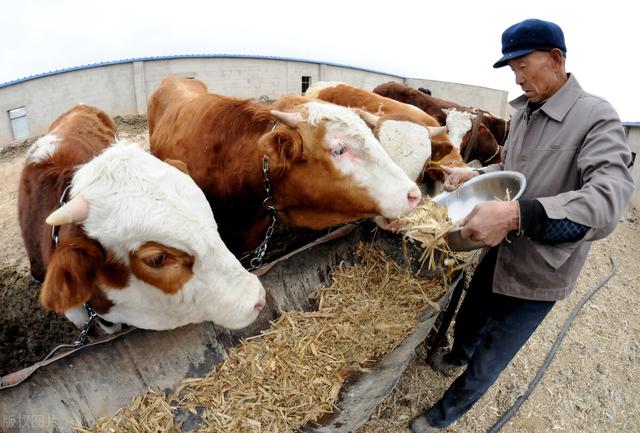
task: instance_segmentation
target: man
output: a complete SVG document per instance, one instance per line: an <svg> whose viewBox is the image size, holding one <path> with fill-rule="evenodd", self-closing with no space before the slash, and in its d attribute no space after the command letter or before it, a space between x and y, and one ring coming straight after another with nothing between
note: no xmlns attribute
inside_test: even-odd
<svg viewBox="0 0 640 433"><path fill-rule="evenodd" d="M444 188L452 190L464 181L487 172L502 170L519 171L527 177L527 188L520 201L492 201L479 204L465 219L462 235L490 246L477 267L456 320L453 346L450 352L436 357L431 365L434 370L443 372L466 364L465 369L436 404L412 422L411 427L415 433L434 432L449 425L469 410L487 391L558 300L565 298L573 288L585 261L592 241L606 237L612 231L625 208L634 188L630 170L631 156L619 118L608 102L583 90L574 75L565 73L566 47L562 30L556 24L536 19L529 19L509 27L502 35L502 58L494 64L494 69L509 65L525 94L510 103L518 110L512 115L511 128L502 156L502 162L475 171L468 169L448 170Z"/></svg>

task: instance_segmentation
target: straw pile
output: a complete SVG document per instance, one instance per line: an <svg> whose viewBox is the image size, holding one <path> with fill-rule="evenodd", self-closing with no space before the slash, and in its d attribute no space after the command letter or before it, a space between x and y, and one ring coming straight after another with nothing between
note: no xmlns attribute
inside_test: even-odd
<svg viewBox="0 0 640 433"><path fill-rule="evenodd" d="M423 200L409 215L401 217L397 220L399 224L398 232L402 235L404 240L416 241L422 250L420 258L421 268L428 263L428 269L443 268L448 268L448 274L467 265L469 253L454 253L449 249L445 236L451 228L456 226L449 220L447 207L439 205L428 196L424 196ZM436 263L435 253L437 249L440 253L441 263ZM405 256L407 256L405 242Z"/></svg>
<svg viewBox="0 0 640 433"><path fill-rule="evenodd" d="M285 312L263 334L246 340L238 347L231 349L227 359L216 367L207 377L186 379L169 397L153 391L135 399L128 408L121 409L111 418L98 420L90 430L75 428L80 432L167 432L180 431L174 416L176 409L197 414L203 420L201 432L289 432L321 417L337 408L339 392L344 382L355 374L366 372L376 359L395 348L415 328L424 309L445 292L444 286L436 279L417 279L410 273L400 268L380 251L368 245L361 245L358 252L359 264L350 267L338 266L333 269L333 283L331 287L320 289L316 297L319 310L312 312Z"/></svg>

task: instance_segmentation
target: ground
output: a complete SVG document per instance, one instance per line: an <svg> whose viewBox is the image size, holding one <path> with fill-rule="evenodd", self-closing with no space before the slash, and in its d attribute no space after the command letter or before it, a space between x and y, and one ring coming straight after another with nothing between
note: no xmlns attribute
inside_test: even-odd
<svg viewBox="0 0 640 433"><path fill-rule="evenodd" d="M575 289L570 297L558 303L534 335L490 390L469 413L445 431L473 433L487 431L525 390L550 349L558 332L576 304L610 270L609 255L614 255L616 262L616 275L586 305L575 320L556 356L539 385L520 410L503 429L503 433L560 432L640 432L640 327L637 311L640 306L640 213L632 209L627 211L613 234L606 239L595 243ZM43 357L53 345L72 341L77 332L63 317L43 310L38 301L39 284L31 280L17 220L17 187L28 143L19 143L0 152L0 176L5 180L0 187L0 243L5 246L0 253L0 375L31 364ZM405 433L410 420L439 398L454 378L431 371L422 360L424 353L420 352L410 364L395 390L376 410L370 420L356 433ZM144 116L116 118L122 138L129 138L148 146Z"/></svg>
<svg viewBox="0 0 640 433"><path fill-rule="evenodd" d="M533 393L519 411L501 431L505 433L560 432L640 432L640 324L637 319L640 302L640 262L638 254L640 247L639 211L629 209L621 220L614 233L604 240L594 243L575 290L567 299L556 304L551 312L533 336L484 397L464 417L443 431L472 433L488 431L524 391L544 360L566 319L585 294L595 287L601 278L610 272L609 255L615 258L616 272L613 278L591 298L575 319L553 361ZM418 357L411 362L395 390L376 410L366 425L358 429L357 433L403 433L411 431L406 427L412 418L436 402L455 378L434 372L423 362L420 351Z"/></svg>

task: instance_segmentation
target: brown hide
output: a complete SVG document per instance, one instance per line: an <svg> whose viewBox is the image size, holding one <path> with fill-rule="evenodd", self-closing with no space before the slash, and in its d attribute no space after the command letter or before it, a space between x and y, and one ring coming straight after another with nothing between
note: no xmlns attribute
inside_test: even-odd
<svg viewBox="0 0 640 433"><path fill-rule="evenodd" d="M486 161L496 162L496 158L491 158L504 143L508 133L508 121L496 116L485 110L463 106L453 102L430 96L410 87L394 82L388 82L376 87L373 92L382 96L386 97L415 106L437 119L441 124L445 124L447 115L443 110L450 109L477 114L482 113L481 125L476 136L477 142L473 143L473 148L469 155L468 160L478 159L486 164ZM469 132L463 139L461 146L461 153L465 155L465 148L471 135Z"/></svg>
<svg viewBox="0 0 640 433"><path fill-rule="evenodd" d="M380 85L374 88L373 92L379 95L418 107L423 111L437 119L441 125L445 125L446 121L446 114L441 110L446 109L454 108L460 111L467 111L467 108L452 102L443 100L426 94L410 87L392 81Z"/></svg>
<svg viewBox="0 0 640 433"><path fill-rule="evenodd" d="M322 100L340 105L362 109L379 116L396 116L424 126L438 126L445 125L438 122L433 116L415 109L402 102L373 93L369 91L344 84L338 85L321 89L315 97ZM441 134L431 138L432 151L431 161L436 162L436 166L429 168L429 175L435 180L443 180L444 176L438 165L463 166L462 159L458 150L451 142L447 134ZM427 160L425 167L429 164Z"/></svg>
<svg viewBox="0 0 640 433"><path fill-rule="evenodd" d="M49 214L59 206L59 200L63 191L70 183L75 167L88 161L100 152L114 140L116 129L115 125L106 113L92 107L80 105L61 115L49 128L48 133L62 138L51 158L34 163L30 162L28 157L21 176L18 198L19 218L22 235L31 265L32 275L41 282L44 278L47 266L52 251L51 228L43 222Z"/></svg>
<svg viewBox="0 0 640 433"><path fill-rule="evenodd" d="M278 218L291 225L319 229L377 214L380 210L364 189L336 171L329 160L327 149L313 143L320 143L324 133L322 125L314 128L302 127L295 129L275 120L270 112L273 107L249 101L208 93L202 82L167 76L149 100L148 107L151 152L162 159L169 158L182 160L187 166L190 174L204 192L212 208L223 241L235 255L255 247L263 237L271 218L262 205L265 195L263 183L262 160L265 153L269 156L272 191L278 211ZM299 97L287 97L278 102L283 111L294 111L309 99Z"/></svg>
<svg viewBox="0 0 640 433"><path fill-rule="evenodd" d="M89 300L100 313L111 306L97 286L98 280L108 281L113 287L126 285L127 275L123 274L121 265L105 259L105 254L99 244L88 238L77 225L68 225L60 228L59 245L55 250L51 235L51 227L45 223L46 216L59 207L59 200L65 188L70 184L75 168L79 165L87 162L100 152L115 139L116 126L107 114L93 107L80 105L61 115L50 127L48 133L61 138L54 153L48 158L41 161L31 161L29 152L21 177L18 196L18 209L20 228L31 266L31 274L40 281L45 280L41 294L41 300L46 308L60 312Z"/></svg>

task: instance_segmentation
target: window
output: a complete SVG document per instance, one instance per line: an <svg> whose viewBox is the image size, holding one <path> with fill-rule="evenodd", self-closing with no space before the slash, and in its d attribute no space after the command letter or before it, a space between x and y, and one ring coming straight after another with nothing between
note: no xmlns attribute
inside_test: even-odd
<svg viewBox="0 0 640 433"><path fill-rule="evenodd" d="M12 131L14 140L25 138L29 136L26 107L20 107L8 111Z"/></svg>
<svg viewBox="0 0 640 433"><path fill-rule="evenodd" d="M311 83L311 76L302 76L302 87L301 85L302 93L303 95L309 87Z"/></svg>

